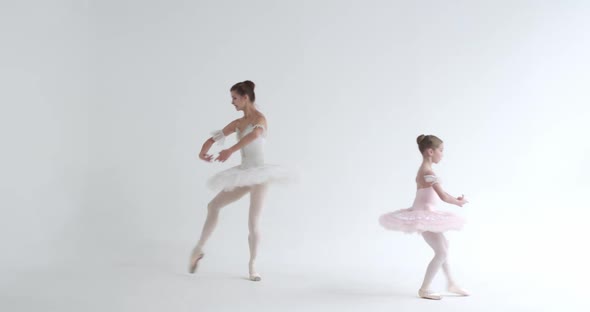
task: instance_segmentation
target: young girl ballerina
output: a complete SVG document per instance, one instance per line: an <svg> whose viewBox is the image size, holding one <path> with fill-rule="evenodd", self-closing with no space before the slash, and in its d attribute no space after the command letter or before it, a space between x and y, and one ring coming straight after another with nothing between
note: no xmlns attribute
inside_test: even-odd
<svg viewBox="0 0 590 312"><path fill-rule="evenodd" d="M444 146L442 140L433 135L420 135L417 139L419 150L424 158L416 176L417 192L412 207L395 211L382 215L379 219L380 224L388 230L400 231L408 233L420 233L435 253L434 257L429 264L421 287L418 292L419 297L427 299L439 300L443 297L439 294L430 290L430 285L434 277L441 267L447 279L449 292L468 297L468 292L457 285L451 275L447 258L448 244L443 232L450 230L460 230L464 223L463 219L449 212L438 211L434 210L438 196L444 202L456 205L461 207L468 202L463 195L456 198L445 192L442 187L439 179L432 170L432 163L437 164L442 159Z"/></svg>
<svg viewBox="0 0 590 312"><path fill-rule="evenodd" d="M248 240L250 253L249 268L249 279L253 281L261 281L261 276L255 271L255 263L260 237L258 226L260 216L269 183L281 180L290 180L290 173L281 167L264 163L264 146L267 129L267 122L265 117L255 106L254 82L245 81L238 83L231 87L230 92L235 109L243 112L244 116L231 122L221 130L213 132L211 137L205 141L198 157L207 162L217 161L224 162L235 152L240 151L241 155L241 164L216 174L208 180L208 186L212 189L220 192L208 203L208 212L199 241L192 251L189 264L189 272L194 274L200 261L204 256L203 248L216 226L220 210L227 205L238 200L246 194L250 194L250 201L248 227L249 231ZM214 143L223 144L225 137L235 132L239 141L234 145L221 151L215 159L208 152Z"/></svg>

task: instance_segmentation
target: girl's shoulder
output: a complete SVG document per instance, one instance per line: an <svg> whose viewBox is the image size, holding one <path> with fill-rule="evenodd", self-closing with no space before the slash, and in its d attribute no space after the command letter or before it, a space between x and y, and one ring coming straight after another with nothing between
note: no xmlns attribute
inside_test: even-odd
<svg viewBox="0 0 590 312"><path fill-rule="evenodd" d="M418 172L417 174L416 181L419 185L428 184L432 184L438 182L438 178L433 170L428 168L421 168Z"/></svg>

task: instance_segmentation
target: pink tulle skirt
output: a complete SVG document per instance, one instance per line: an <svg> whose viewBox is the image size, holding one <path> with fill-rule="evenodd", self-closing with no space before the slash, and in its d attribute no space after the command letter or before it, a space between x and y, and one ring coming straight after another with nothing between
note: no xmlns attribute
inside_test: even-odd
<svg viewBox="0 0 590 312"><path fill-rule="evenodd" d="M427 231L434 232L443 232L451 230L460 230L465 223L464 219L451 213L442 211L414 210L411 208L403 209L382 215L379 219L380 224L385 228L389 230L399 231L407 233L418 233Z"/></svg>
<svg viewBox="0 0 590 312"><path fill-rule="evenodd" d="M420 189L417 192L416 199L411 208L403 209L387 213L380 216L379 223L388 230L399 231L407 233L436 232L443 232L451 230L461 230L466 221L463 218L452 213L444 211L438 211L433 209L436 203L437 195L433 188Z"/></svg>

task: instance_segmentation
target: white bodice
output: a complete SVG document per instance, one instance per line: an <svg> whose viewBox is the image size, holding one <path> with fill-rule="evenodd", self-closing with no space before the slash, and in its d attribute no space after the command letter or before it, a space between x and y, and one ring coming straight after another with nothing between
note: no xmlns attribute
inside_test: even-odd
<svg viewBox="0 0 590 312"><path fill-rule="evenodd" d="M234 129L237 135L237 139L240 140L250 133L256 128L263 128L263 134L245 146L241 148L240 152L241 154L241 163L240 167L244 169L249 168L258 167L264 165L264 146L266 134L266 129L263 125L257 124L257 125L249 124L241 132L239 128ZM225 138L223 131L220 130L212 132L212 137L216 143L223 145Z"/></svg>
<svg viewBox="0 0 590 312"><path fill-rule="evenodd" d="M263 134L256 139L240 149L241 155L241 168L248 168L260 166L264 165L264 149L266 129L261 125L255 125L249 124L242 132L236 127L236 132L238 140L240 140L254 130L254 129L259 127L263 129Z"/></svg>

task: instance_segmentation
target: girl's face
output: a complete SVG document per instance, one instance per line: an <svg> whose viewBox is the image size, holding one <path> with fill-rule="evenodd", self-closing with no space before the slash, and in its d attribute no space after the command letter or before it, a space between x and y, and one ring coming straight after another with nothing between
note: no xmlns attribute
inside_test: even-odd
<svg viewBox="0 0 590 312"><path fill-rule="evenodd" d="M442 160L444 153L444 145L442 142L437 148L429 149L429 155L431 158L433 163L437 164Z"/></svg>
<svg viewBox="0 0 590 312"><path fill-rule="evenodd" d="M243 95L240 95L234 91L231 91L232 105L234 105L236 109L236 110L241 111L244 109L247 103L247 99L248 99L247 95L241 96Z"/></svg>

